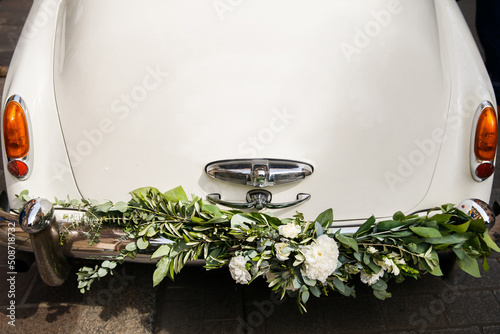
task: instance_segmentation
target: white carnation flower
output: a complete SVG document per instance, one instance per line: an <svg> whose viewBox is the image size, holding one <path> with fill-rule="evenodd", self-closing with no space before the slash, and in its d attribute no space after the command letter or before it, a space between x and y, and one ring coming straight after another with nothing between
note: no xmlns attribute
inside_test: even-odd
<svg viewBox="0 0 500 334"><path fill-rule="evenodd" d="M373 261L378 265L381 266L383 270L384 270L397 276L400 274L400 270L399 268L392 259L385 257L382 261L376 260Z"/></svg>
<svg viewBox="0 0 500 334"><path fill-rule="evenodd" d="M302 274L308 277L309 279L318 280L324 284L326 280L336 269L337 267L339 253L337 244L334 239L331 238L326 235L321 235L316 241L309 245L302 247L302 252L305 258L305 260L302 269Z"/></svg>
<svg viewBox="0 0 500 334"><path fill-rule="evenodd" d="M287 238L291 239L295 238L299 235L301 231L301 227L292 222L293 223L287 223L289 224L279 226L278 231L279 229L279 234Z"/></svg>
<svg viewBox="0 0 500 334"><path fill-rule="evenodd" d="M245 266L246 262L245 258L242 256L237 256L235 257L234 257L230 260L229 267L232 277L237 283L242 284L248 284L248 283L251 278L251 274L247 271Z"/></svg>
<svg viewBox="0 0 500 334"><path fill-rule="evenodd" d="M280 242L282 243L276 243L275 245L276 257L281 261L285 261L289 259L290 251L285 251L285 249L288 245L286 243Z"/></svg>
<svg viewBox="0 0 500 334"><path fill-rule="evenodd" d="M368 274L363 270L360 273L360 278L362 282L368 285L372 285L376 283L382 277L384 273L384 269L381 269L378 273Z"/></svg>

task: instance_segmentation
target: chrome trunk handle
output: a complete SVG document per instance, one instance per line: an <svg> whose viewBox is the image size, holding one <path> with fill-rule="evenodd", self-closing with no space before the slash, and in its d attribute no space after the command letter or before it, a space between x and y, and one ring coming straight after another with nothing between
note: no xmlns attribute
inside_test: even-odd
<svg viewBox="0 0 500 334"><path fill-rule="evenodd" d="M258 210L261 210L265 208L274 209L278 209L290 207L303 203L310 199L311 195L306 193L301 193L297 194L296 200L288 202L280 203L271 203L272 199L272 195L269 191L261 189L255 189L248 192L246 196L246 202L231 202L222 200L220 193L214 193L207 195L207 200L214 204L218 204L233 208L240 209L249 209L254 208Z"/></svg>
<svg viewBox="0 0 500 334"><path fill-rule="evenodd" d="M302 181L313 173L314 169L312 165L300 161L277 159L234 159L230 160L222 160L209 163L205 168L205 172L211 177L219 180L236 184L262 188L292 183Z"/></svg>

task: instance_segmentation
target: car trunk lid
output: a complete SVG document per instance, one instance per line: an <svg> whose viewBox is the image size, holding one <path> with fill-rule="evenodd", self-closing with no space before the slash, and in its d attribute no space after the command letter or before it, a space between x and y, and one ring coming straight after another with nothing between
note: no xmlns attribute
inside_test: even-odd
<svg viewBox="0 0 500 334"><path fill-rule="evenodd" d="M182 184L188 192L203 195L216 192L228 200L243 200L250 187L233 185L209 178L203 171L207 164L216 160L264 158L300 161L313 165L314 173L305 181L270 188L277 203L292 200L297 193L311 193L311 200L296 209L311 214L332 206L339 220L388 215L395 210L411 210L423 199L431 182L444 130L449 96L448 76L443 70L435 19L422 24L421 17L435 17L433 1L389 1L385 0L343 1L255 1L236 4L182 0L141 2L134 0L68 1L61 7L55 53L54 77L58 111L74 175L83 198L124 200L128 191L144 186L155 186L163 191ZM289 215L295 213L293 209L277 212Z"/></svg>

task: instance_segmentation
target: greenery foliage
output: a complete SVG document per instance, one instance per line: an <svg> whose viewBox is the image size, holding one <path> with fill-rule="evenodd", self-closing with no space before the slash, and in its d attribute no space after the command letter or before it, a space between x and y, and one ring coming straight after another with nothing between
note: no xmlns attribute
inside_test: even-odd
<svg viewBox="0 0 500 334"><path fill-rule="evenodd" d="M456 254L460 268L474 277L481 276L477 258L482 258L484 270L488 270L487 257L491 254L491 250L500 251L488 235L483 221L473 219L451 205L445 205L421 215L407 216L400 212L395 213L391 219L377 222L374 217L369 218L355 233L346 233L332 228L333 211L329 208L312 221L306 220L299 212L293 218L280 219L269 213L233 211L226 211L197 197L189 200L182 188L179 187L163 193L154 188L141 188L131 192L132 198L129 202L107 203L101 204L94 201L56 200L58 206L77 208L86 213L74 223L74 227L85 227L91 243L99 242L99 229L108 226L121 226L133 241L114 259L104 261L93 268L87 267L81 268L78 273L78 286L83 293L90 288L93 281L112 273L113 269L127 257L133 258L140 252L151 249L151 258L157 261L152 283L157 286L166 276L173 280L189 260L204 259L207 270L220 268L229 263L232 276L238 283L250 283L259 276L266 278L270 288L283 297L286 293L295 297L301 311L306 311L305 305L311 295L318 297L333 290L347 296L355 296L355 281L360 280L371 287L375 296L381 300L390 297L387 282L393 280L400 282L409 277L417 279L423 274L442 275L439 263L438 251L450 251ZM165 238L172 241L158 247L154 246L151 240ZM322 246L319 239L329 241L328 248ZM324 251L328 249L330 258L325 260Z"/></svg>

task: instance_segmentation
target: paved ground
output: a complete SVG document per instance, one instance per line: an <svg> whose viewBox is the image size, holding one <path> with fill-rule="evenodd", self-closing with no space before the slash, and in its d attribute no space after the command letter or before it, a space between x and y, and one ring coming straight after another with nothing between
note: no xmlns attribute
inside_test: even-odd
<svg viewBox="0 0 500 334"><path fill-rule="evenodd" d="M477 333L489 334L500 333L500 253L490 260L490 272L481 279L468 278L464 284L458 287L446 284L443 280L429 276L420 281L408 281L400 285L393 284L390 289L394 297L383 302L374 298L369 290L360 287L356 300L335 295L325 298L310 300L308 304L309 314L300 315L293 300L277 301L270 293L263 282L255 282L250 286L236 285L226 270L207 272L202 268L194 266L188 268L179 276L175 283L167 282L157 289L151 287L152 266L127 264L114 276L99 282L89 294L84 296L77 291L74 280L70 280L61 287L51 288L41 282L35 264L27 267L25 272L15 275L16 330L7 325L8 315L7 251L1 248L0 256L0 333L159 333L163 334L196 333L428 333L440 334ZM8 65L14 46L32 0L0 0L0 65ZM473 18L474 0L462 0L461 5L466 11L468 18ZM495 181L492 200L500 200L500 176ZM74 261L74 271L86 262ZM0 88L4 80L0 78Z"/></svg>

